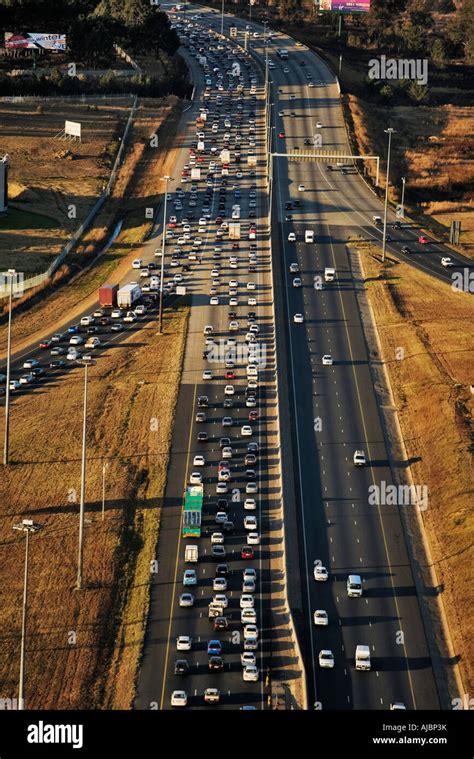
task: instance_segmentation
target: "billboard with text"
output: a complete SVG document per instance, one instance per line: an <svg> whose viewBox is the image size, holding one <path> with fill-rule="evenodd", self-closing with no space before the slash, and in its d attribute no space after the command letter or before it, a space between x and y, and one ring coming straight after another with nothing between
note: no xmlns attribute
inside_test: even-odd
<svg viewBox="0 0 474 759"><path fill-rule="evenodd" d="M370 0L316 0L316 3L321 11L330 11L338 13L357 13L370 11Z"/></svg>
<svg viewBox="0 0 474 759"><path fill-rule="evenodd" d="M5 48L8 50L42 50L52 52L62 52L66 50L66 35L51 33L23 33L5 32Z"/></svg>

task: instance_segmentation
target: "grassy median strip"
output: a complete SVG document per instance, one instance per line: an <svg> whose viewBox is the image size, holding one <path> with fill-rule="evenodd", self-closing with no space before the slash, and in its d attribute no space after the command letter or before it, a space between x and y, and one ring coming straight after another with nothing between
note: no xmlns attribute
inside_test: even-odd
<svg viewBox="0 0 474 759"><path fill-rule="evenodd" d="M184 303L165 313L165 335L157 335L155 320L113 347L89 371L86 505L84 563L84 590L75 591L79 517L82 413L84 369L78 368L13 403L11 439L11 464L3 475L0 522L3 559L0 565L0 638L3 654L0 665L0 695L4 698L17 696L23 575L24 540L11 527L26 516L45 526L30 542L30 583L25 698L28 709L130 708L132 701L149 600L150 569L159 529L161 505L166 481L170 442L182 365L189 309ZM105 517L102 522L102 472L105 463Z"/></svg>
<svg viewBox="0 0 474 759"><path fill-rule="evenodd" d="M390 262L384 266L380 262L380 254L372 246L357 243L362 259L367 289L381 340L384 361L388 369L402 431L415 483L428 486L428 508L422 515L439 581L443 588L443 601L466 690L470 693L474 685L474 644L470 622L474 614L474 595L472 583L474 520L472 509L472 466L473 434L472 417L474 397L471 391L474 336L472 329L472 295L452 290L445 284L407 265Z"/></svg>

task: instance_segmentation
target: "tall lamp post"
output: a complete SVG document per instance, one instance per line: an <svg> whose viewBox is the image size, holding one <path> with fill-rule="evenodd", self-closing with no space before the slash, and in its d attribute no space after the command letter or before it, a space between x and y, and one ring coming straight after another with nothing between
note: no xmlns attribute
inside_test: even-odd
<svg viewBox="0 0 474 759"><path fill-rule="evenodd" d="M78 560L76 586L75 590L81 590L83 586L83 554L84 532L85 489L86 487L86 443L87 421L87 405L88 383L88 368L90 364L95 364L95 360L84 360L79 362L83 365L85 370L84 379L83 419L82 444L81 481L79 531Z"/></svg>
<svg viewBox="0 0 474 759"><path fill-rule="evenodd" d="M386 242L387 211L388 203L389 174L390 168L391 142L392 134L396 132L393 128L389 128L383 131L388 134L388 152L387 163L386 180L385 195L384 212L383 235L382 262L385 262Z"/></svg>
<svg viewBox="0 0 474 759"><path fill-rule="evenodd" d="M404 217L404 205L405 187L406 179L407 178L403 177L401 178L402 184L402 188L401 207L401 215L403 219Z"/></svg>
<svg viewBox="0 0 474 759"><path fill-rule="evenodd" d="M165 245L166 231L167 196L168 194L168 184L172 177L166 175L161 179L165 181L165 194L164 207L163 220L162 243L162 251L161 270L160 287L159 310L159 325L158 330L159 334L162 334L163 322L163 298L164 276Z"/></svg>
<svg viewBox="0 0 474 759"><path fill-rule="evenodd" d="M8 326L7 349L7 366L6 383L5 406L5 424L4 441L3 464L7 465L9 461L9 433L10 411L10 385L11 363L11 339L12 317L13 283L17 273L15 269L10 269L2 275L9 278L9 307Z"/></svg>
<svg viewBox="0 0 474 759"><path fill-rule="evenodd" d="M105 493L106 477L106 473L109 465L108 462L103 462L102 469L102 521L104 521L105 515Z"/></svg>
<svg viewBox="0 0 474 759"><path fill-rule="evenodd" d="M223 37L224 33L224 10L225 0L222 0L221 13L221 34Z"/></svg>
<svg viewBox="0 0 474 759"><path fill-rule="evenodd" d="M22 623L21 642L20 659L19 687L18 696L18 710L24 710L24 683L25 661L26 628L27 622L27 604L28 582L28 567L29 545L29 534L37 532L42 529L42 525L34 522L29 519L23 519L21 523L14 524L12 529L24 532L26 533L25 548L24 578L22 613Z"/></svg>

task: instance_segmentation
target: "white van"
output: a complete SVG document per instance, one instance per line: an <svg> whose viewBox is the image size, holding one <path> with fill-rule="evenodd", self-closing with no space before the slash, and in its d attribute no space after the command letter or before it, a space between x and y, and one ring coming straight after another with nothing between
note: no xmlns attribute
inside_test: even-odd
<svg viewBox="0 0 474 759"><path fill-rule="evenodd" d="M305 243L313 243L314 241L314 231L312 230L307 230L309 229L305 230Z"/></svg>
<svg viewBox="0 0 474 759"><path fill-rule="evenodd" d="M350 597L361 597L363 592L362 587L362 581L360 575L349 575L347 581L347 595Z"/></svg>
<svg viewBox="0 0 474 759"><path fill-rule="evenodd" d="M357 645L356 649L355 658L355 666L356 670L368 671L371 669L370 650L369 646L365 645Z"/></svg>
<svg viewBox="0 0 474 759"><path fill-rule="evenodd" d="M334 281L336 273L334 268L330 267L326 267L324 271L324 278L326 282L330 282Z"/></svg>

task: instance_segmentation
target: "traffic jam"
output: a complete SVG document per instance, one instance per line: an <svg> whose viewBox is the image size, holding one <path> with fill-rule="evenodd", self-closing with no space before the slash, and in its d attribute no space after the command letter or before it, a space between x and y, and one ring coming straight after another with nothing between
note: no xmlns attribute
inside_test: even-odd
<svg viewBox="0 0 474 759"><path fill-rule="evenodd" d="M196 131L177 191L167 197L174 207L166 232L167 247L173 247L169 265L175 267L184 260L202 265L201 292L208 305L202 332L202 373L196 394L190 451L183 507L179 570L177 576L175 625L179 633L171 643L175 650L170 666L172 685L165 706L202 708L210 704L252 710L261 699L261 613L259 548L261 537L259 489L260 424L262 387L259 378L262 361L260 301L261 258L257 221L257 160L263 123L258 100L258 82L248 54L240 47L230 44L210 29L199 29L196 15L186 24L174 21L183 46L202 68L205 84L202 106L196 120ZM228 673L239 672L239 700L233 700ZM204 617L207 633L203 637L200 620ZM199 673L198 688L190 676Z"/></svg>

